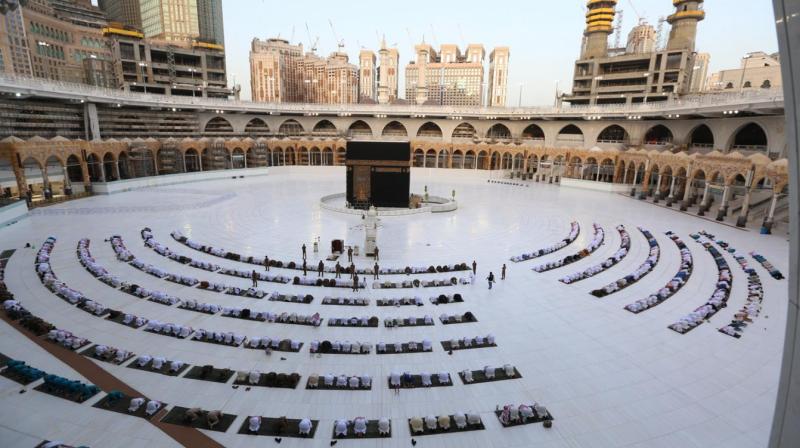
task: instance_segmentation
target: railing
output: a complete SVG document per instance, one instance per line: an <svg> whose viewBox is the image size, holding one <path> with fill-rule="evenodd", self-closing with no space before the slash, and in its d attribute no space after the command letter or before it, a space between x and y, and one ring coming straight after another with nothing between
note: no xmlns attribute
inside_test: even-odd
<svg viewBox="0 0 800 448"><path fill-rule="evenodd" d="M761 103L770 108L783 107L783 92L770 90L688 95L667 101L631 104L583 105L567 105L512 108L508 107L476 107L378 104L318 104L286 103L260 103L223 99L147 94L44 79L2 74L0 78L0 90L21 95L37 95L112 103L135 103L182 108L241 110L256 113L288 113L301 114L310 113L341 114L346 113L407 115L422 114L449 116L468 116L501 117L518 115L529 116L554 115L625 114L661 113L701 108L743 108Z"/></svg>

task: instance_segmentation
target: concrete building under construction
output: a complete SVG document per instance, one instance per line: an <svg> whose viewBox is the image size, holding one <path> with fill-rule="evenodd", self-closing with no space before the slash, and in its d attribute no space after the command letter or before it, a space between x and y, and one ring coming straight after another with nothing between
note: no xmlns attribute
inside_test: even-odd
<svg viewBox="0 0 800 448"><path fill-rule="evenodd" d="M705 12L702 8L703 0L672 0L676 11L666 19L671 27L669 37L665 48L655 48L653 30L647 25L641 25L633 29L627 50L620 54L609 55L608 38L613 31L617 0L589 0L587 4L586 25L581 55L575 66L572 94L563 97L564 101L574 104L613 104L663 101L676 96L689 93L695 64L695 45L698 22L705 18Z"/></svg>

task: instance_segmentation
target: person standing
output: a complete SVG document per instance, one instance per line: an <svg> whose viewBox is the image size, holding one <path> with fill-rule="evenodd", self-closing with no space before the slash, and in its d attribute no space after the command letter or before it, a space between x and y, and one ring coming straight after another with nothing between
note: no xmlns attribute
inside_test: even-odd
<svg viewBox="0 0 800 448"><path fill-rule="evenodd" d="M251 276L252 282L252 286L253 288L257 287L257 283L258 275L255 270L253 270Z"/></svg>
<svg viewBox="0 0 800 448"><path fill-rule="evenodd" d="M351 262L350 269L350 274L351 280L356 274L356 269L354 264L352 263Z"/></svg>
<svg viewBox="0 0 800 448"><path fill-rule="evenodd" d="M490 272L488 278L487 276L488 284L488 289L492 290L492 285L495 280L495 278L492 272Z"/></svg>
<svg viewBox="0 0 800 448"><path fill-rule="evenodd" d="M324 264L322 260L320 260L318 266L318 276L320 277L324 277L324 273L323 275L324 269Z"/></svg>
<svg viewBox="0 0 800 448"><path fill-rule="evenodd" d="M341 278L341 270L342 268L339 262L337 261L335 268L335 278Z"/></svg>
<svg viewBox="0 0 800 448"><path fill-rule="evenodd" d="M501 274L501 280L505 280L506 276L506 264L504 264L502 265Z"/></svg>
<svg viewBox="0 0 800 448"><path fill-rule="evenodd" d="M266 255L265 254L264 261L265 271L269 272L269 261L270 261L268 256Z"/></svg>
<svg viewBox="0 0 800 448"><path fill-rule="evenodd" d="M306 260L303 260L303 266L302 264L303 271L303 275L306 276L307 274L307 265Z"/></svg>
<svg viewBox="0 0 800 448"><path fill-rule="evenodd" d="M348 255L348 262L352 263L353 261L353 251L352 246L349 246L348 249L347 253Z"/></svg>
<svg viewBox="0 0 800 448"><path fill-rule="evenodd" d="M353 291L356 292L358 291L359 285L359 279L358 274L354 274L353 279Z"/></svg>
<svg viewBox="0 0 800 448"><path fill-rule="evenodd" d="M376 262L374 265L374 278L375 280L379 279L379 264Z"/></svg>
<svg viewBox="0 0 800 448"><path fill-rule="evenodd" d="M379 261L379 249L376 244L374 251L375 262Z"/></svg>
<svg viewBox="0 0 800 448"><path fill-rule="evenodd" d="M476 275L477 271L477 264L475 260L473 260L472 265L473 274Z"/></svg>
<svg viewBox="0 0 800 448"><path fill-rule="evenodd" d="M301 248L302 252L302 258L305 262L306 258L306 246L304 243Z"/></svg>

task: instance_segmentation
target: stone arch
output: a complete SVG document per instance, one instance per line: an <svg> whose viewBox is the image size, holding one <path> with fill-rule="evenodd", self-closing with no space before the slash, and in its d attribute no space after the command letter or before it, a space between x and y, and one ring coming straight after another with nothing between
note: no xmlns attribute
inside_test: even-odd
<svg viewBox="0 0 800 448"><path fill-rule="evenodd" d="M239 147L235 147L231 153L231 169L241 169L246 168L246 155L243 149Z"/></svg>
<svg viewBox="0 0 800 448"><path fill-rule="evenodd" d="M662 124L658 124L648 129L646 133L645 132L644 143L647 145L667 145L673 143L674 136L671 130Z"/></svg>
<svg viewBox="0 0 800 448"><path fill-rule="evenodd" d="M690 148L713 148L715 141L714 134L710 127L705 124L701 124L691 130L688 141Z"/></svg>
<svg viewBox="0 0 800 448"><path fill-rule="evenodd" d="M460 169L464 168L464 157L463 152L459 149L457 149L453 151L451 159L452 168L456 168Z"/></svg>
<svg viewBox="0 0 800 448"><path fill-rule="evenodd" d="M322 152L318 147L314 146L309 149L309 164L313 166L319 166L323 165L322 160Z"/></svg>
<svg viewBox="0 0 800 448"><path fill-rule="evenodd" d="M423 165L427 168L434 168L436 167L437 159L437 152L433 149L428 149L425 153L425 165Z"/></svg>
<svg viewBox="0 0 800 448"><path fill-rule="evenodd" d="M501 161L501 169L505 170L509 170L512 169L513 163L513 156L509 153L503 153Z"/></svg>
<svg viewBox="0 0 800 448"><path fill-rule="evenodd" d="M200 156L199 152L194 148L188 148L184 154L186 172L197 172L202 171Z"/></svg>
<svg viewBox="0 0 800 448"><path fill-rule="evenodd" d="M560 129L557 135L556 139L557 143L561 143L574 145L578 145L582 146L584 143L584 133L579 127L574 124L568 124Z"/></svg>
<svg viewBox="0 0 800 448"><path fill-rule="evenodd" d="M535 173L538 171L538 167L539 159L537 155L538 154L530 154L528 157L527 172L530 173Z"/></svg>
<svg viewBox="0 0 800 448"><path fill-rule="evenodd" d="M522 140L533 141L545 141L545 134L543 130L539 125L535 124L530 124L522 131L521 136Z"/></svg>
<svg viewBox="0 0 800 448"><path fill-rule="evenodd" d="M518 153L514 156L513 161L513 169L516 170L522 170L524 166L524 156L522 153Z"/></svg>
<svg viewBox="0 0 800 448"><path fill-rule="evenodd" d="M484 170L489 169L489 156L486 150L480 150L477 154L476 159L476 163L477 169L482 169Z"/></svg>
<svg viewBox="0 0 800 448"><path fill-rule="evenodd" d="M288 119L281 123L279 128L278 133L285 136L299 136L304 134L305 130L301 124L297 120L293 119Z"/></svg>
<svg viewBox="0 0 800 448"><path fill-rule="evenodd" d="M444 149L442 149L438 152L437 157L437 168L447 168L447 161L448 151Z"/></svg>
<svg viewBox="0 0 800 448"><path fill-rule="evenodd" d="M256 136L266 136L270 134L270 129L267 123L263 119L259 118L251 118L245 126L244 132L249 135Z"/></svg>
<svg viewBox="0 0 800 448"><path fill-rule="evenodd" d="M348 137L357 138L373 138L373 130L365 121L361 120L355 120L348 128Z"/></svg>
<svg viewBox="0 0 800 448"><path fill-rule="evenodd" d="M599 134L597 138L597 143L619 143L628 144L630 140L630 137L627 131L620 125L615 124L605 127Z"/></svg>
<svg viewBox="0 0 800 448"><path fill-rule="evenodd" d="M212 134L233 133L234 129L230 122L226 119L218 116L213 118L206 123L204 128L204 132L208 134Z"/></svg>
<svg viewBox="0 0 800 448"><path fill-rule="evenodd" d="M96 154L93 152L87 153L87 168L89 175L89 179L92 183L96 182L100 182L102 179L102 159Z"/></svg>
<svg viewBox="0 0 800 448"><path fill-rule="evenodd" d="M477 133L474 126L467 122L462 122L454 129L451 135L451 139L469 139L471 140L475 138Z"/></svg>
<svg viewBox="0 0 800 448"><path fill-rule="evenodd" d="M321 150L322 165L326 166L330 166L334 165L334 155L333 151L330 147L326 147Z"/></svg>
<svg viewBox="0 0 800 448"><path fill-rule="evenodd" d="M416 134L417 138L429 139L442 140L442 130L435 122L429 121L421 125Z"/></svg>
<svg viewBox="0 0 800 448"><path fill-rule="evenodd" d="M502 165L502 160L501 155L500 153L495 151L496 152L491 152L489 169L493 170L500 169Z"/></svg>
<svg viewBox="0 0 800 448"><path fill-rule="evenodd" d="M472 150L468 150L465 152L464 159L464 168L467 169L476 169L477 167L476 163L477 159L475 152Z"/></svg>
<svg viewBox="0 0 800 448"><path fill-rule="evenodd" d="M305 166L310 164L308 149L306 147L302 146L298 148L296 165L300 165Z"/></svg>
<svg viewBox="0 0 800 448"><path fill-rule="evenodd" d="M511 132L508 127L501 123L496 123L487 130L486 138L494 140L511 140L512 136Z"/></svg>
<svg viewBox="0 0 800 448"><path fill-rule="evenodd" d="M730 144L728 146L728 151L736 150L759 151L766 152L768 147L768 140L766 132L762 126L754 122L750 122L741 126L733 133Z"/></svg>
<svg viewBox="0 0 800 448"><path fill-rule="evenodd" d="M420 148L418 148L414 150L413 157L413 167L424 167L425 165L425 161L426 155L424 151Z"/></svg>
<svg viewBox="0 0 800 448"><path fill-rule="evenodd" d="M339 133L336 127L330 120L324 119L315 124L312 131L312 135L319 136L335 136Z"/></svg>
<svg viewBox="0 0 800 448"><path fill-rule="evenodd" d="M406 128L403 124L398 121L391 121L385 125L382 131L382 137L408 137L408 133Z"/></svg>

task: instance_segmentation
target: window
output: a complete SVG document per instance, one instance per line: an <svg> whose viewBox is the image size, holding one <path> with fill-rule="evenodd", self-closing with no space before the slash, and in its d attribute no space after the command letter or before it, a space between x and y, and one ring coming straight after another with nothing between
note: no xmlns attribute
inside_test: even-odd
<svg viewBox="0 0 800 448"><path fill-rule="evenodd" d="M769 80L764 80L762 84L761 83L761 88L766 89L772 88L771 83Z"/></svg>

